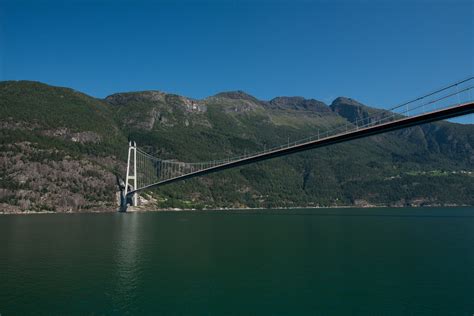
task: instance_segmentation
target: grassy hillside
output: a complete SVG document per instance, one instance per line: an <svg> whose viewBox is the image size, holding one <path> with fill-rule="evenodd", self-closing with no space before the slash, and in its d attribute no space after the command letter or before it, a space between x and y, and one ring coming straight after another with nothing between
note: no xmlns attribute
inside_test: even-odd
<svg viewBox="0 0 474 316"><path fill-rule="evenodd" d="M141 148L156 156L190 162L217 159L257 151L303 138L367 115L378 111L346 98L338 98L329 106L319 101L295 97L281 97L268 101L261 101L240 91L221 93L203 100L196 100L157 91L117 93L101 101L70 89L48 86L39 82L0 82L0 211L48 210L55 211L115 211L115 174L124 174L127 139L134 139ZM474 135L474 126L440 122L389 133L347 143L297 154L163 187L150 193L157 201L157 207L269 207L292 206L376 205L474 205Z"/></svg>

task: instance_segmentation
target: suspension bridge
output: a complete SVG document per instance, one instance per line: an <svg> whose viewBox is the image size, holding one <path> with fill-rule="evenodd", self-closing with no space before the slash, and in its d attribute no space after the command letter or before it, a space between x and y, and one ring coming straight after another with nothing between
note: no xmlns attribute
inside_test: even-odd
<svg viewBox="0 0 474 316"><path fill-rule="evenodd" d="M333 126L325 130L319 130L314 135L276 147L266 149L262 151L218 160L199 162L183 162L176 159L162 159L153 156L138 147L134 141L129 143L125 183L118 184L121 188L121 204L120 211L126 211L128 205L137 206L138 193L175 182L209 174L303 151L336 144L388 132L413 126L456 117L474 113L474 76L466 79L446 86L414 99L388 109L381 109L371 114L337 126Z"/></svg>

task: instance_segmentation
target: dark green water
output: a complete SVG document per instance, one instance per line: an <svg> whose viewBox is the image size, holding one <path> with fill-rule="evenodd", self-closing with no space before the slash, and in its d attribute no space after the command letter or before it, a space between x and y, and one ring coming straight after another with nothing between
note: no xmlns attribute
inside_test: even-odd
<svg viewBox="0 0 474 316"><path fill-rule="evenodd" d="M434 209L372 209L300 210L245 212L171 212L161 213L0 216L0 316L31 314L149 314L173 315L474 315L474 208L438 208Z"/></svg>

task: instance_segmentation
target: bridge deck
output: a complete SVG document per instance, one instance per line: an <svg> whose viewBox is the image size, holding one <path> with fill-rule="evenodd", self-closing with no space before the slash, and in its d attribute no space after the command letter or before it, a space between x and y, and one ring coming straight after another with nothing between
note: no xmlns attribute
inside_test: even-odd
<svg viewBox="0 0 474 316"><path fill-rule="evenodd" d="M165 180L131 191L126 195L131 195L137 192L167 184L228 169L245 165L282 156L307 150L326 146L366 137L413 126L469 114L474 112L474 102L469 102L414 116L406 117L393 121L372 126L365 127L334 135L329 136L288 147L281 148L225 163Z"/></svg>

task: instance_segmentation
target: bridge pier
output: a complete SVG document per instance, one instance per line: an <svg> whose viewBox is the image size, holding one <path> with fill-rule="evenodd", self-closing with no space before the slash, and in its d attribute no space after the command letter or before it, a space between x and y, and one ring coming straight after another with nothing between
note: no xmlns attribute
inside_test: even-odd
<svg viewBox="0 0 474 316"><path fill-rule="evenodd" d="M118 211L121 212L127 212L128 206L137 206L137 202L134 197L139 195L131 194L126 194L124 189L123 187L119 187L120 189L120 202Z"/></svg>
<svg viewBox="0 0 474 316"><path fill-rule="evenodd" d="M116 176L116 180L119 191L118 201L119 203L119 207L118 211L121 212L126 212L128 207L129 201L127 201L127 196L125 192L126 188L126 186L123 180L117 175Z"/></svg>
<svg viewBox="0 0 474 316"><path fill-rule="evenodd" d="M127 200L126 202L126 197L123 190L121 190L120 195L120 205L118 211L121 212L126 212L128 207Z"/></svg>

